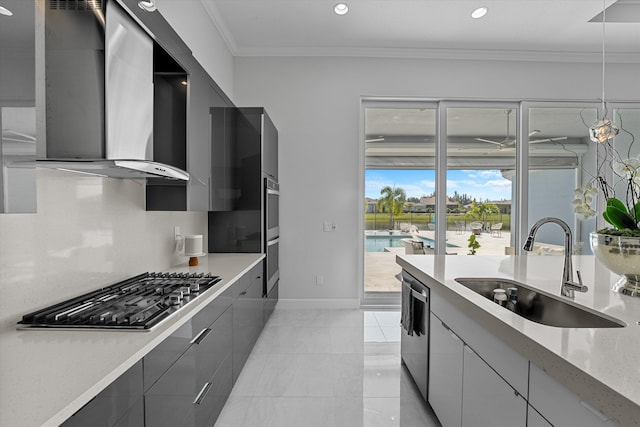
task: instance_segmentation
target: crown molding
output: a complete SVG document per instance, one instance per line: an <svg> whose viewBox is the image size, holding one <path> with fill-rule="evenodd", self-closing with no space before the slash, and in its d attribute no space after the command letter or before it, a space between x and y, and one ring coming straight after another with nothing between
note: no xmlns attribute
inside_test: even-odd
<svg viewBox="0 0 640 427"><path fill-rule="evenodd" d="M466 60L553 62L602 63L602 52L583 52L492 50L462 49L396 48L373 48L283 47L245 47L237 46L231 53L237 57L277 57L355 57L414 59ZM635 64L640 63L640 52L621 53L607 52L607 63Z"/></svg>
<svg viewBox="0 0 640 427"><path fill-rule="evenodd" d="M217 7L213 1L200 0L201 3L215 27L233 56L236 56L236 53L239 49L234 37L222 18Z"/></svg>
<svg viewBox="0 0 640 427"><path fill-rule="evenodd" d="M469 49L408 48L331 47L255 47L239 45L226 24L214 2L209 0L200 0L211 21L221 36L232 56L237 57L348 57L371 58L423 59L456 60L515 61L575 63L602 63L602 51L592 52L547 51L521 50ZM640 64L640 51L636 52L606 52L606 63L633 64Z"/></svg>

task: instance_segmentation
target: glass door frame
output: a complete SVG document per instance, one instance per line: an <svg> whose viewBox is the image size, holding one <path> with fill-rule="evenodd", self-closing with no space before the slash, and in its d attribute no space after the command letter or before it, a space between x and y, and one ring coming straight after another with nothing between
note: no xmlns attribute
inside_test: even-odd
<svg viewBox="0 0 640 427"><path fill-rule="evenodd" d="M516 255L523 255L522 244L528 233L529 159L529 151L521 148L528 147L530 110L534 108L584 108L597 109L598 117L602 117L603 112L600 100L576 100L572 101L550 100L479 100L412 98L360 97L359 154L359 198L364 201L365 143L365 109L373 107L404 108L436 108L435 171L436 217L446 218L446 203L442 203L437 195L446 194L447 154L446 150L447 108L503 108L516 109L516 130L517 142L516 157L515 208L516 212L512 212L512 224L511 242L515 249ZM364 292L364 204L360 203L358 214L358 233L360 237L358 247L358 281L361 306L372 307L397 307L400 303L400 293ZM435 254L440 255L446 252L446 221L437 221L435 232ZM607 103L608 112L627 108L640 109L640 102L620 102L612 101ZM574 224L576 235L580 235L581 223L576 219ZM581 182L581 169L576 175L576 186Z"/></svg>
<svg viewBox="0 0 640 427"><path fill-rule="evenodd" d="M425 108L438 110L438 100L417 98L409 98L361 97L360 102L359 151L359 200L365 201L365 181L364 177L366 168L365 156L365 109L370 108L392 108L405 109ZM359 288L358 292L361 306L369 308L383 308L398 307L400 303L400 292L365 292L364 285L364 261L365 251L364 246L365 210L364 203L359 203L358 218L358 234L359 238L358 247L358 273L357 273ZM439 138L437 118L436 119L436 145Z"/></svg>
<svg viewBox="0 0 640 427"><path fill-rule="evenodd" d="M520 128L520 114L521 108L519 102L502 101L444 100L439 103L437 114L438 119L437 130L438 137L436 141L436 218L446 218L446 185L448 168L447 157L447 113L449 108L463 108L514 109L516 113L516 151L515 161L516 165L516 189L514 193L517 207L519 198L521 177L518 173L518 168L521 160L522 132ZM436 222L435 243L435 255L444 255L446 251L446 220ZM519 218L512 213L512 230L518 230ZM518 233L511 232L511 244L517 247L518 243ZM437 195L445 195L445 203L441 203L442 197Z"/></svg>

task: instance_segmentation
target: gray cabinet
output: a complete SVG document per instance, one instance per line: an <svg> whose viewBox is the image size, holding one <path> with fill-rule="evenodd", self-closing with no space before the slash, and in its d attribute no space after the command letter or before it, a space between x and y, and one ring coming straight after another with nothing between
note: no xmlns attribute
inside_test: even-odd
<svg viewBox="0 0 640 427"><path fill-rule="evenodd" d="M154 179L147 179L146 194L146 209L153 211L209 211L218 201L211 199L211 186L216 180L218 172L211 159L217 159L215 149L212 145L212 125L210 109L220 107L232 107L233 104L200 64L192 55L188 47L181 39L159 12L147 13L137 6L138 0L122 0L131 14L154 35L154 80L155 104L159 106L154 110L154 160L173 165L186 170L190 175L189 183Z"/></svg>
<svg viewBox="0 0 640 427"><path fill-rule="evenodd" d="M234 285L234 295L236 298L233 303L233 380L236 381L248 357L264 326L264 299L262 298L263 284L263 263L261 262L255 266Z"/></svg>
<svg viewBox="0 0 640 427"><path fill-rule="evenodd" d="M232 387L231 368L231 347L232 309L228 308L217 320L196 337L193 344L162 376L145 394L145 425L154 427L171 426L209 426L214 423Z"/></svg>
<svg viewBox="0 0 640 427"><path fill-rule="evenodd" d="M220 106L210 108L211 132L211 151L210 155L211 165L210 202L210 211L231 211L234 207L238 194L236 180L236 128L235 124L237 113L237 109L233 107Z"/></svg>
<svg viewBox="0 0 640 427"><path fill-rule="evenodd" d="M276 283L269 292L266 297L264 304L264 325L268 321L270 317L273 312L278 301L279 296L278 292L279 282Z"/></svg>
<svg viewBox="0 0 640 427"><path fill-rule="evenodd" d="M143 373L142 362L139 361L66 421L62 425L62 427L84 427L88 426L103 427L140 427L144 421L142 377Z"/></svg>
<svg viewBox="0 0 640 427"><path fill-rule="evenodd" d="M238 138L242 143L245 155L240 157L252 158L257 155L257 165L259 169L265 176L269 177L274 181L278 182L278 133L276 128L271 119L264 108L260 107L254 107L250 108L239 108L238 125Z"/></svg>
<svg viewBox="0 0 640 427"><path fill-rule="evenodd" d="M430 361L428 401L444 427L458 427L462 425L461 416L462 412L463 362L463 350L464 344L460 338L452 331L437 317L431 312L430 317Z"/></svg>
<svg viewBox="0 0 640 427"><path fill-rule="evenodd" d="M462 426L468 427L479 426L504 427L526 427L527 421L527 402L468 346L464 345L464 358L462 394Z"/></svg>

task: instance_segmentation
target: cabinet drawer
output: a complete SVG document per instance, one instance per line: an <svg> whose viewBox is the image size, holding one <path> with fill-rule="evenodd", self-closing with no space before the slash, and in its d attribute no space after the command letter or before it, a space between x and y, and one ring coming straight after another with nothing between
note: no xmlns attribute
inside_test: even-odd
<svg viewBox="0 0 640 427"><path fill-rule="evenodd" d="M233 296L234 300L244 295L252 285L254 281L258 278L262 279L263 273L263 264L264 263L260 262L249 270L250 271L245 274L232 286L233 290Z"/></svg>
<svg viewBox="0 0 640 427"><path fill-rule="evenodd" d="M146 391L168 370L189 347L194 339L214 322L232 303L231 290L227 289L192 318L178 329L144 357L144 387Z"/></svg>
<svg viewBox="0 0 640 427"><path fill-rule="evenodd" d="M88 426L103 427L110 427L115 425L137 402L141 401L142 393L142 362L138 362L106 388L87 404L61 425L64 427L84 427ZM131 415L133 416L135 411L132 409ZM128 426L125 422L122 426Z"/></svg>
<svg viewBox="0 0 640 427"><path fill-rule="evenodd" d="M530 388L529 403L552 424L556 427L571 427L575 426L588 427L599 427L604 426L613 427L618 425L602 413L584 401L577 395L532 363L530 363Z"/></svg>
<svg viewBox="0 0 640 427"><path fill-rule="evenodd" d="M165 372L147 392L147 396L160 395L178 395L195 397L199 392L204 384L211 378L231 351L232 340L231 336L232 326L232 309L227 309L209 329L209 331L201 335L201 339L195 343Z"/></svg>
<svg viewBox="0 0 640 427"><path fill-rule="evenodd" d="M220 413L232 388L231 367L231 355L229 354L213 377L203 384L196 395L159 395L145 396L146 427L191 427L212 426Z"/></svg>

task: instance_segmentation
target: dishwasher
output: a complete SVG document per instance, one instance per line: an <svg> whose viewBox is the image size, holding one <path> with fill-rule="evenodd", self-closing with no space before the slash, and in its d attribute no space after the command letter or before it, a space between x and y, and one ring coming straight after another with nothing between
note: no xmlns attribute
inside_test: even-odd
<svg viewBox="0 0 640 427"><path fill-rule="evenodd" d="M402 310L401 353L401 360L408 370L423 397L427 401L429 366L429 309L430 289L405 270L402 270Z"/></svg>

